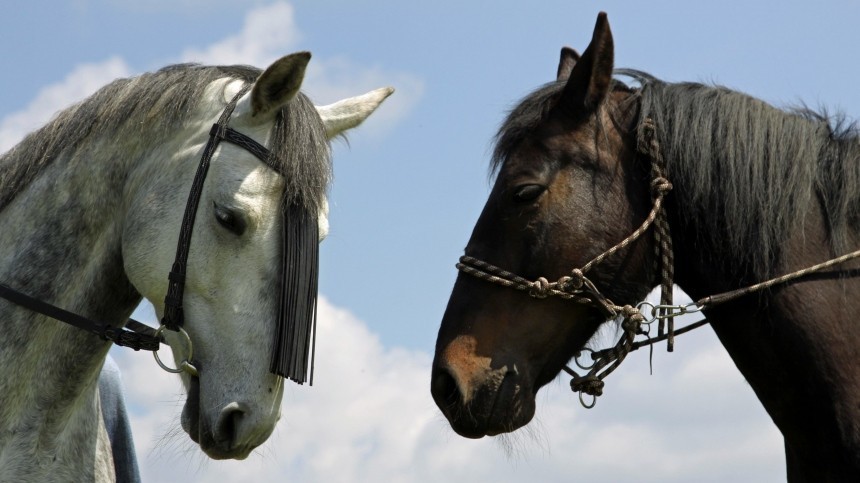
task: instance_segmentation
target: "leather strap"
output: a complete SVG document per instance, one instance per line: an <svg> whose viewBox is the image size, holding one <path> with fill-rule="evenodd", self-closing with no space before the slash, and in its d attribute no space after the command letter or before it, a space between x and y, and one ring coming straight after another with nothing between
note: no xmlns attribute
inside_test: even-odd
<svg viewBox="0 0 860 483"><path fill-rule="evenodd" d="M27 309L66 323L96 335L106 341L110 341L119 346L128 347L137 350L157 351L162 340L160 337L155 337L155 330L133 319L128 319L125 325L129 328L116 327L109 324L101 323L80 315L68 311L46 302L39 300L0 283L0 297Z"/></svg>
<svg viewBox="0 0 860 483"><path fill-rule="evenodd" d="M269 150L249 137L227 127L227 123L238 102L252 86L247 84L237 93L224 109L218 121L210 128L209 139L205 147L192 183L186 205L177 245L176 257L168 277L168 288L164 303L164 315L161 322L168 329L176 331L184 324L183 299L187 269L187 263L194 223L204 183L214 152L222 140L235 144L247 150L256 157L269 165Z"/></svg>

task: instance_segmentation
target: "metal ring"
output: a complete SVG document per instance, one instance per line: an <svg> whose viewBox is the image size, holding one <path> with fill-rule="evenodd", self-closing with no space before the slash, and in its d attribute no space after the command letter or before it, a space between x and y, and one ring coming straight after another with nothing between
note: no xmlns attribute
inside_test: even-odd
<svg viewBox="0 0 860 483"><path fill-rule="evenodd" d="M661 318L657 312L661 306L653 304L647 301L642 301L636 305L636 309L642 313L645 318L644 323L649 324Z"/></svg>
<svg viewBox="0 0 860 483"><path fill-rule="evenodd" d="M698 305L695 301L692 303L688 304L681 307L681 314L688 314L701 312L706 307Z"/></svg>
<svg viewBox="0 0 860 483"><path fill-rule="evenodd" d="M594 350L587 348L583 348L578 352L574 358L575 363L579 368L587 371L594 367L596 361L592 356L592 361L590 365L586 366L580 364L579 359L582 355L582 351L587 351L594 355Z"/></svg>
<svg viewBox="0 0 860 483"><path fill-rule="evenodd" d="M596 404L597 396L592 395L592 400L590 404L586 404L584 399L583 398L583 392L579 390L579 399L581 404L585 409L589 409L593 408Z"/></svg>
<svg viewBox="0 0 860 483"><path fill-rule="evenodd" d="M650 307L652 312L655 308L655 305L647 301L642 301L635 305L637 310L641 310L645 307Z"/></svg>
<svg viewBox="0 0 860 483"><path fill-rule="evenodd" d="M188 349L188 356L180 362L178 368L172 368L164 364L160 358L157 350L152 352L158 365L164 370L171 373L177 373L186 372L194 377L198 376L198 372L195 366L190 361L193 356L193 345L189 335L182 327L178 327L178 333L183 334L186 340ZM161 335L166 326L163 324L156 330L155 337L157 338Z"/></svg>

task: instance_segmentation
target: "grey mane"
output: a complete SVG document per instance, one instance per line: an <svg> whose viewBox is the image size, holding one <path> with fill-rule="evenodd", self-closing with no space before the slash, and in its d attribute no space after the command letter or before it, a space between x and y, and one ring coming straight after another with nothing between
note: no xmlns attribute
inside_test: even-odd
<svg viewBox="0 0 860 483"><path fill-rule="evenodd" d="M640 71L620 70L616 73L631 78L641 86L635 90L616 80L613 88L634 92L631 102L640 101L639 121L649 117L655 121L668 176L674 185L673 196L682 221L698 226L698 243L716 256L732 257L737 263L732 264L738 276L767 277L779 270L782 241L794 230L799 229L811 201L817 198L822 205L834 256L845 252L847 239L860 228L860 145L857 126L840 116L830 116L807 109L781 110L753 97L722 87L691 83L666 83ZM550 82L527 95L509 114L498 131L490 172L497 172L513 150L550 113L564 86L564 82Z"/></svg>
<svg viewBox="0 0 860 483"><path fill-rule="evenodd" d="M157 150L160 138L166 137L192 113L208 84L220 78L231 77L251 83L261 74L261 69L245 66L202 66L194 64L178 64L135 77L113 81L85 100L58 113L49 123L25 137L20 143L0 157L0 211L47 166L59 159L75 159L75 153L95 137L106 139L135 139L141 136L141 126L147 126L153 134L151 138L138 140ZM323 123L313 105L305 95L299 94L278 116L273 129L270 148L286 174L286 203L295 202L308 208L313 214L320 211L331 177L331 160Z"/></svg>

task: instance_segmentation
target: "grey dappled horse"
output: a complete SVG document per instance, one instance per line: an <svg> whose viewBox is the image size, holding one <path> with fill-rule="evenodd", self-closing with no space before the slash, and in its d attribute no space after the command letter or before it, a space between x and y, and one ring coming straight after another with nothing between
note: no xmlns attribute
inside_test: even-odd
<svg viewBox="0 0 860 483"><path fill-rule="evenodd" d="M331 174L329 139L363 122L393 90L388 87L317 109L299 90L310 54L300 53L281 58L262 73L257 68L178 65L109 84L84 101L65 110L0 158L0 282L47 302L92 319L120 326L145 296L162 316L167 283L189 189L212 125L243 86L254 86L239 99L227 125L267 147L282 164L281 175L237 145L224 143L214 152L193 226L184 297L185 328L193 344L197 377L186 372L181 377L189 393L182 416L182 428L213 458L244 458L270 435L279 417L284 378L270 372L270 355L273 350L281 251L281 205L285 198L300 201L319 216L319 239L327 230L326 192ZM114 471L99 404L97 379L111 342L0 299L0 476L0 481L113 481ZM184 339L169 330L164 332L178 365L185 359Z"/></svg>

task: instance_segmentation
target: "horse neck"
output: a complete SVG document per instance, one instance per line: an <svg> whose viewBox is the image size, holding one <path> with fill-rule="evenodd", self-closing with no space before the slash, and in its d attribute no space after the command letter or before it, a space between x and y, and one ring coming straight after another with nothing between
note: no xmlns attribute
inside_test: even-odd
<svg viewBox="0 0 860 483"><path fill-rule="evenodd" d="M121 249L124 180L136 153L117 156L112 143L94 140L78 148L75 153L63 153L14 197L0 213L0 281L39 299L101 322L119 324L129 315L141 298L124 276ZM62 438L96 433L98 410L96 386L98 374L110 344L84 331L3 301L0 305L0 366L11 370L0 371L0 443L4 441L3 432L42 438L35 446L50 447ZM11 450L4 444L0 444L0 453Z"/></svg>
<svg viewBox="0 0 860 483"><path fill-rule="evenodd" d="M855 277L824 276L808 278L707 309L705 314L719 339L785 438L790 472L837 481L860 470L860 371L856 370L856 351L860 344L860 327L855 320L860 307L860 284ZM711 295L744 287L764 280L738 269L743 257L732 257L703 242L710 236L699 228L695 220L680 220L670 202L670 216L675 244L676 282L695 300ZM837 255L831 247L827 225L819 201L814 197L801 213L797 228L783 241L777 275L805 268ZM855 232L848 243L860 248L860 233ZM837 269L860 268L856 261ZM685 202L676 198L673 203Z"/></svg>

